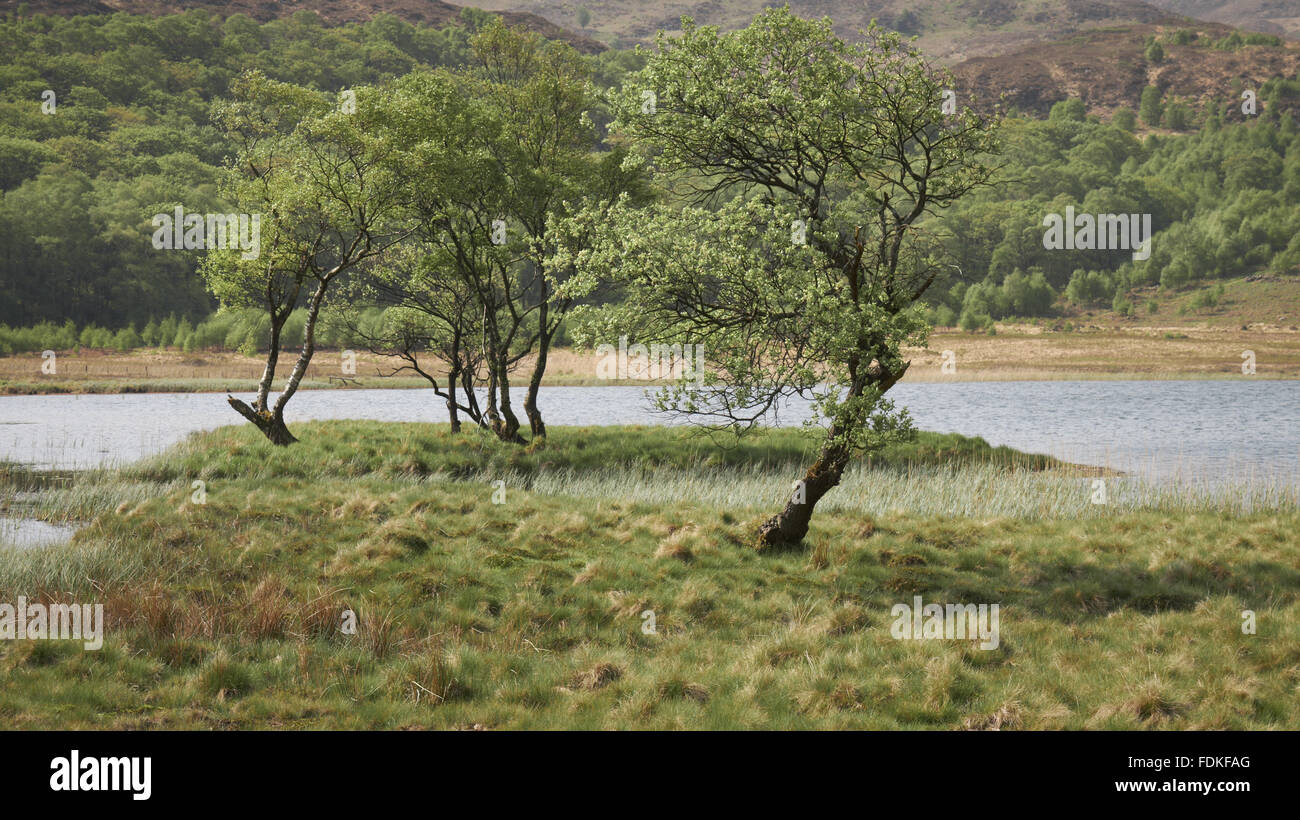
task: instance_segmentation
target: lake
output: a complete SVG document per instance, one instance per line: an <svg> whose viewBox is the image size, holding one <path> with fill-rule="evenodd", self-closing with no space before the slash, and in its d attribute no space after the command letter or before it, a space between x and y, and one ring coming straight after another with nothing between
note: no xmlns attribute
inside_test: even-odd
<svg viewBox="0 0 1300 820"><path fill-rule="evenodd" d="M1156 480L1180 480L1213 483L1251 479L1300 481L1300 381L1242 379L1194 381L1079 381L921 383L897 385L888 396L909 410L919 429L981 436L991 443L1134 473ZM124 463L160 451L193 432L245 422L226 403L223 393L0 396L0 459L42 468L82 468ZM321 419L446 422L445 406L430 390L322 390L298 392L285 413L289 423ZM674 421L652 411L645 388L639 386L543 387L539 403L549 425L665 424ZM780 413L775 422L795 426L807 417L807 404L792 401ZM523 390L512 393L521 408Z"/></svg>

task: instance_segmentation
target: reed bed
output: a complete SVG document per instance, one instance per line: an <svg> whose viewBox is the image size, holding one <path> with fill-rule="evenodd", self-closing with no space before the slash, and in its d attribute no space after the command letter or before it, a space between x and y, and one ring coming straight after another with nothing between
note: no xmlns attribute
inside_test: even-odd
<svg viewBox="0 0 1300 820"><path fill-rule="evenodd" d="M1001 517L1030 520L1110 516L1118 512L1152 511L1170 513L1210 512L1231 515L1268 511L1300 511L1300 485L1282 479L1215 483L1155 482L1120 475L1097 480L1057 471L1033 471L993 465L938 466L920 465L904 468L850 467L841 483L820 502L819 511L873 515L903 515L988 518ZM643 473L621 469L545 471L533 477L514 475L508 480L537 492L553 495L607 499L650 505L700 504L721 509L767 510L784 504L800 471L773 472L768 470L663 470ZM1105 482L1105 503L1094 503L1098 480Z"/></svg>

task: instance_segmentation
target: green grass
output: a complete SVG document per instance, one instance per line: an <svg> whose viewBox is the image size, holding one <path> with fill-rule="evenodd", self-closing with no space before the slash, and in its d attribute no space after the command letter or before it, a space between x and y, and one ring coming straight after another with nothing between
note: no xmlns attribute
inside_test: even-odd
<svg viewBox="0 0 1300 820"><path fill-rule="evenodd" d="M613 466L653 469L688 469L733 468L800 471L816 453L819 441L816 435L797 428L768 429L738 438L689 427L633 426L549 427L550 438L545 447L523 448L506 445L468 425L463 435L452 435L446 425L357 421L335 421L293 425L302 443L276 452L270 460L262 441L242 427L228 427L192 437L159 456L129 466L114 475L149 481L243 477L377 476L398 479L458 477L498 472L532 475L545 470L591 471ZM991 447L983 439L951 434L920 432L914 441L894 444L874 456L873 463L891 467L996 463L1039 470L1063 464L1050 457L1021 453L1009 447Z"/></svg>
<svg viewBox="0 0 1300 820"><path fill-rule="evenodd" d="M1106 504L1092 504L1093 480L1077 475L1083 470L1041 471L1008 468L999 464L945 466L922 464L903 467L850 466L838 488L817 507L822 512L875 515L994 517L1033 519L1082 517L1111 518L1118 513L1150 510L1172 513L1214 512L1233 515L1260 509L1300 512L1300 486L1273 480L1221 485L1199 484L1158 484L1127 477L1106 477ZM753 468L639 471L617 467L586 472L570 470L543 473L535 477L510 475L506 482L547 494L666 505L690 503L721 509L772 510L788 498L790 480L803 474L800 470L777 471ZM488 481L492 474L482 473L477 478Z"/></svg>
<svg viewBox="0 0 1300 820"><path fill-rule="evenodd" d="M1293 728L1300 725L1300 515L1282 499L1247 513L1196 511L1150 496L1151 506L1094 508L1079 475L1045 459L995 450L977 439L933 435L893 448L828 496L802 551L756 552L750 536L814 443L794 431L770 431L723 450L686 430L655 428L554 428L545 448L524 451L434 425L324 422L298 426L302 444L275 450L245 427L197 435L162 456L123 469L83 475L49 495L50 508L93 514L70 546L8 553L0 563L0 597L104 604L109 622L103 650L91 653L72 643L0 641L0 723L16 728L467 728ZM967 641L898 641L890 637L890 607L920 594L928 602L997 603L1001 608L1001 646L988 652ZM1049 505L944 511L955 500L1022 493L1036 482L1077 488ZM358 635L339 631L345 608L359 615ZM1256 612L1258 635L1241 634L1242 612ZM193 480L206 482L206 504L190 503ZM644 611L654 611L657 634L642 633ZM492 503L497 475L506 481L504 503Z"/></svg>

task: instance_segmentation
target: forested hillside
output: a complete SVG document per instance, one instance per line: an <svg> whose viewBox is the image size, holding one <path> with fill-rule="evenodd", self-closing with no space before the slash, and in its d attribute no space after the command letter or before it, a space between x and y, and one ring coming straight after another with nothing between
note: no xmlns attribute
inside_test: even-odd
<svg viewBox="0 0 1300 820"><path fill-rule="evenodd" d="M327 27L311 12L262 24L240 15L221 20L202 10L162 17L117 15L8 17L0 23L0 285L0 323L27 324L43 320L92 321L117 327L175 313L198 318L216 307L195 273L198 252L158 253L149 243L151 216L182 204L189 211L223 211L217 192L218 170L234 149L212 125L212 103L226 95L232 79L245 69L259 69L272 78L330 92L402 76L418 65L458 66L466 59L468 38L488 15L470 11L456 25L440 28L416 26L384 14L366 23ZM628 54L592 58L599 78ZM53 92L53 107L44 105L47 91Z"/></svg>
<svg viewBox="0 0 1300 820"><path fill-rule="evenodd" d="M78 16L8 15L0 27L0 325L73 324L63 336L86 344L130 346L137 337L148 344L232 345L263 337L227 319L199 325L218 307L197 273L200 251L159 253L150 245L151 217L180 205L191 211L223 212L228 206L217 193L221 171L236 149L213 124L213 110L242 70L259 69L270 78L330 93L402 77L420 65L458 67L467 60L469 37L491 16L467 9L454 24L434 29L382 14L363 24L328 26L310 12L262 23L239 14L223 20L202 9L165 17L104 14ZM1244 115L1234 86L1195 102L1152 89L1135 111L1125 106L1099 119L1078 99L1058 101L1047 119L1024 115L1007 120L1008 150L998 187L963 200L940 225L959 270L932 291L932 319L973 329L1008 316L1055 316L1070 305L1135 310L1134 287L1177 289L1197 282L1256 273L1288 274L1300 264L1300 146L1293 117L1300 81L1277 76L1259 87L1257 113ZM1150 259L1136 262L1128 252L1045 251L1043 217L1069 206L1082 213L1150 213L1155 233ZM642 61L633 52L612 50L585 57L599 86L612 87ZM1174 44L1168 48L1252 51L1229 43ZM0 344L10 350L44 344L9 333ZM83 330L91 322L126 334ZM1000 90L985 88L986 101Z"/></svg>
<svg viewBox="0 0 1300 820"><path fill-rule="evenodd" d="M1148 284L1174 290L1194 282L1264 272L1283 275L1300 267L1300 135L1290 114L1262 115L1258 121L1227 125L1216 111L1196 133L1166 137L1153 134L1141 140L1131 133L1132 119L1116 118L1129 128L1084 117L1081 104L1059 103L1047 121L1011 120L1007 127L1009 165L998 190L978 193L955 207L944 222L952 235L947 245L966 277L952 280L937 319L949 325L963 313L965 326L983 326L989 318L1049 315L1058 295L1075 304L1133 308L1128 291ZM1043 242L1045 214L1064 213L1068 205L1085 214L1151 214L1155 233L1149 259L1135 262L1129 250L1047 250ZM1275 93L1295 93L1296 82L1280 83Z"/></svg>

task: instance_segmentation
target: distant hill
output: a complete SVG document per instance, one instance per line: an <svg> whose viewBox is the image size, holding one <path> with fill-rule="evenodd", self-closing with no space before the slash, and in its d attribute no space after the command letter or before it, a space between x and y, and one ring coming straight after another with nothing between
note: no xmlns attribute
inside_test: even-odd
<svg viewBox="0 0 1300 820"><path fill-rule="evenodd" d="M1221 24L1202 23L1190 25L1141 25L1085 32L1061 41L1033 45L1007 55L974 58L952 67L963 90L987 101L1005 93L1008 103L1023 111L1046 115L1053 103L1073 96L1083 100L1091 112L1106 116L1121 105L1137 111L1142 90L1149 85L1160 88L1166 99L1177 98L1198 108L1204 101L1235 99L1243 88L1258 90L1267 79L1295 77L1300 65L1300 44L1287 42L1280 46L1252 45L1226 51L1213 45L1235 31ZM1156 37L1164 54L1159 62L1150 61L1144 54L1148 37ZM1198 39L1186 45L1173 44L1171 37L1176 31L1194 32Z"/></svg>
<svg viewBox="0 0 1300 820"><path fill-rule="evenodd" d="M1300 0L1149 0L1153 5L1202 20L1224 23L1243 30L1271 33L1293 39L1300 39Z"/></svg>
<svg viewBox="0 0 1300 820"><path fill-rule="evenodd" d="M173 0L166 2L162 0L0 0L0 14L10 14L25 5L31 13L68 15L122 12L155 15L169 14L196 8L210 10L222 16L243 14L260 22L286 17L300 11L314 11L328 24L364 22L381 13L388 13L409 22L439 27L456 22L464 7L436 0ZM580 52L590 54L605 50L606 46L532 13L511 10L498 13L512 26L523 26L544 36L569 42Z"/></svg>
<svg viewBox="0 0 1300 820"><path fill-rule="evenodd" d="M1172 22L1180 16L1134 0L788 0L792 11L803 17L831 17L840 36L851 39L874 18L887 27L919 37L919 45L925 52L944 62L957 62L975 56L1005 54L1033 43L1052 40L1094 28ZM591 14L585 33L612 45L651 44L656 30L679 31L682 15L692 16L696 22L731 30L745 27L765 7L780 4L774 0L479 0L480 7L493 10L530 11L560 26L578 28L578 8L585 7Z"/></svg>

